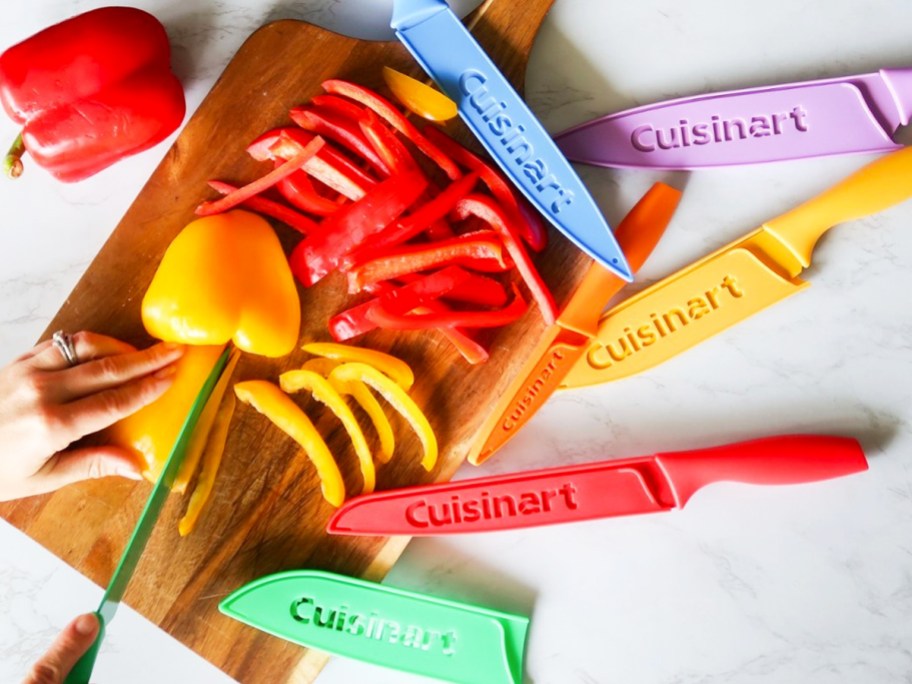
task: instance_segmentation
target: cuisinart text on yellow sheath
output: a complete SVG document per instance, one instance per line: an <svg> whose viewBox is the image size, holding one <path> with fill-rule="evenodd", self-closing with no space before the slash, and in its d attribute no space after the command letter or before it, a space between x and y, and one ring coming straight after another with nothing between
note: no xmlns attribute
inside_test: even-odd
<svg viewBox="0 0 912 684"><path fill-rule="evenodd" d="M736 278L730 275L725 275L719 284L663 312L650 312L648 320L633 323L624 327L622 336L615 342L607 342L601 341L591 347L587 354L587 361L592 368L603 369L611 367L664 340L673 338L676 333L692 323L710 315L743 296L744 292Z"/></svg>

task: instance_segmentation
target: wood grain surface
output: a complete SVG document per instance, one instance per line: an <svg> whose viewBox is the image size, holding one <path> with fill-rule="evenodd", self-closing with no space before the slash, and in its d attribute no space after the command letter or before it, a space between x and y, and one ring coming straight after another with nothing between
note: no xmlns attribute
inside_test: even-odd
<svg viewBox="0 0 912 684"><path fill-rule="evenodd" d="M255 578L286 569L311 567L379 580L397 559L408 539L329 537L323 529L333 509L322 500L315 472L296 444L249 407L238 406L212 502L192 535L182 540L176 530L187 501L176 495L169 500L126 594L125 602L238 681L247 683L312 682L327 656L281 641L222 616L216 608L221 598ZM142 345L150 343L141 323L139 303L168 244L193 217L196 204L212 195L205 182L214 178L241 183L262 174L264 168L245 154L245 145L266 129L288 123L287 110L319 93L321 80L336 76L379 88L381 65L422 75L401 44L357 41L302 22L282 21L263 27L247 39L47 329L95 330ZM499 332L490 340L491 360L470 368L438 333L373 333L358 340L364 346L390 351L411 363L418 378L412 395L425 410L440 439L441 459L430 475L419 466L420 446L403 424L395 459L378 469L378 489L449 479L462 461L492 398L510 382L544 326L534 307L521 321ZM110 480L73 485L53 494L0 505L0 515L99 585L106 586L150 490L150 484ZM528 57L537 30L554 0L490 0L466 20L494 60L520 89ZM300 294L303 308L302 341L329 339L325 321L350 301L341 278L332 276ZM550 245L537 262L561 305L579 280L589 260L552 230ZM346 433L330 414L305 400L302 404L340 460L349 492L359 492L360 473ZM244 355L233 379L276 379L281 372L300 365L306 355L300 351L276 361ZM294 232L279 224L275 227L287 250L297 239ZM454 122L449 132L478 149L463 126Z"/></svg>

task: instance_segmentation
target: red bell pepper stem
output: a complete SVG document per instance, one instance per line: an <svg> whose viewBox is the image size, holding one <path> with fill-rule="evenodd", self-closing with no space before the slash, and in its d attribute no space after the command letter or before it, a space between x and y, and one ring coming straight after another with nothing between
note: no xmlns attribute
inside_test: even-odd
<svg viewBox="0 0 912 684"><path fill-rule="evenodd" d="M520 228L523 240L536 252L540 251L547 245L547 235L540 216L519 197L499 171L456 141L430 125L423 130L427 137L458 163L468 169L479 173L481 179Z"/></svg>
<svg viewBox="0 0 912 684"><path fill-rule="evenodd" d="M241 205L249 208L254 211L273 217L305 235L319 229L318 224L302 214L279 203L262 196L254 196L244 201ZM208 185L223 195L227 195L237 190L235 186L219 181L209 181Z"/></svg>
<svg viewBox="0 0 912 684"><path fill-rule="evenodd" d="M512 303L501 309L486 311L439 311L422 314L401 314L389 311L381 304L371 307L366 316L381 328L400 330L412 330L458 326L475 328L480 327L498 327L512 323L519 319L528 308L526 302L516 290Z"/></svg>
<svg viewBox="0 0 912 684"><path fill-rule="evenodd" d="M204 202L198 206L195 213L201 216L206 216L220 213L240 204L274 185L284 178L298 170L324 146L323 138L316 137L305 146L298 154L260 178L215 201Z"/></svg>
<svg viewBox="0 0 912 684"><path fill-rule="evenodd" d="M552 294L544 283L525 249L511 226L507 217L494 201L483 195L473 194L464 198L457 203L455 213L458 218L465 218L471 214L484 220L500 235L507 250L540 309L543 317L548 325L554 324L557 317L557 308Z"/></svg>
<svg viewBox="0 0 912 684"><path fill-rule="evenodd" d="M417 146L419 150L436 163L452 181L458 179L462 174L454 162L431 141L419 132L417 128L396 109L388 100L368 89L353 83L339 79L331 79L323 82L322 86L326 92L347 97L371 109Z"/></svg>
<svg viewBox="0 0 912 684"><path fill-rule="evenodd" d="M26 151L23 141L21 132L16 138L11 146L4 159L4 174L11 178L18 178L22 173L24 169L21 158Z"/></svg>
<svg viewBox="0 0 912 684"><path fill-rule="evenodd" d="M503 260L502 243L493 231L486 231L487 234L476 233L441 242L400 247L396 252L387 254L361 264L348 272L348 288L350 293L357 293L370 283L397 278L403 275L451 264L465 264L487 270L493 264L500 270L506 270L510 266Z"/></svg>
<svg viewBox="0 0 912 684"><path fill-rule="evenodd" d="M372 235L382 230L397 218L417 200L427 187L427 181L418 169L408 173L390 177L373 187L364 198L341 209L325 220L318 231L295 247L290 258L292 272L306 286L312 285L338 266L341 259Z"/></svg>

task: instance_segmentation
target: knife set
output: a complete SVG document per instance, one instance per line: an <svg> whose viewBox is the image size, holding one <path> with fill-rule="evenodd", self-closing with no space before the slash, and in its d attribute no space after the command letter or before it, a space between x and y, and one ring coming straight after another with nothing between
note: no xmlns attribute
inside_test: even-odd
<svg viewBox="0 0 912 684"><path fill-rule="evenodd" d="M902 149L892 138L912 117L912 69L886 69L874 74L742 90L685 98L600 117L551 138L443 0L394 0L392 23L398 37L441 89L454 100L465 123L532 204L561 232L595 260L556 322L546 330L534 353L496 402L467 456L476 465L491 456L519 430L556 389L606 382L649 368L806 286L797 276L809 266L816 241L832 226L872 214L912 197L912 148ZM484 532L665 511L683 507L700 487L723 481L776 485L812 482L865 471L868 465L858 441L847 438L808 435L774 437L688 452L667 453L380 492L353 498L335 513L326 530L335 535L418 536ZM239 589L221 603L220 610L231 617L298 644L455 682L520 682L528 619L310 569L268 576ZM603 307L645 261L673 216L681 193L657 183L613 233L567 160L606 166L663 169L691 169L778 161L824 155L892 151L822 194L603 313ZM168 490L164 473L98 612L110 621ZM88 681L98 643L67 681L77 684Z"/></svg>

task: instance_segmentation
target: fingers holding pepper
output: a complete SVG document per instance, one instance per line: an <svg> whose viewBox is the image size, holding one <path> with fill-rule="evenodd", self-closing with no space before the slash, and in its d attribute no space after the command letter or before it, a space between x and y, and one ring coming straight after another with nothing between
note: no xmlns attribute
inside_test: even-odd
<svg viewBox="0 0 912 684"><path fill-rule="evenodd" d="M109 425L153 401L166 391L173 379L173 365L183 354L183 347L159 344L141 351L109 337L79 332L72 337L74 351L80 364L72 367L57 345L44 343L0 370L0 473L0 501L52 490L73 481L112 474L135 476L138 468L123 451L107 448L66 449L74 442Z"/></svg>

